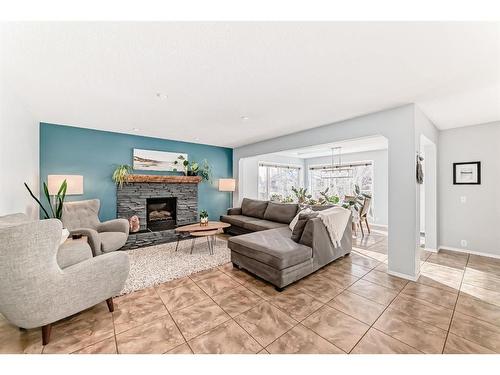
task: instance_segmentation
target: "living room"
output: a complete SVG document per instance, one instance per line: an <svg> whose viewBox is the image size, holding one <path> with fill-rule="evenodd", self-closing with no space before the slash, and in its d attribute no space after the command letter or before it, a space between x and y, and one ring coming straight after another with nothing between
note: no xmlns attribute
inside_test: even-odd
<svg viewBox="0 0 500 375"><path fill-rule="evenodd" d="M0 195L0 354L156 354L196 354L287 354L270 361L279 361L293 354L326 354L330 360L333 354L460 354L460 358L476 358L464 355L500 353L500 236L495 226L500 218L500 201L495 198L500 180L498 149L500 145L500 31L499 22L448 22L434 22L79 22L2 22L0 30L1 78Z"/></svg>

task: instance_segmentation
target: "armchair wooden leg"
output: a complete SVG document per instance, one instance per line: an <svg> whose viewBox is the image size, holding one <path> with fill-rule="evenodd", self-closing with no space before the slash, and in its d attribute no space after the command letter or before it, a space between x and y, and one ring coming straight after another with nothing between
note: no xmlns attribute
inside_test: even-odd
<svg viewBox="0 0 500 375"><path fill-rule="evenodd" d="M109 312L113 312L114 310L114 308L113 299L111 298L107 299L106 301L108 308Z"/></svg>
<svg viewBox="0 0 500 375"><path fill-rule="evenodd" d="M50 324L48 324L42 327L42 343L44 346L48 344L50 340L50 337L52 325Z"/></svg>
<svg viewBox="0 0 500 375"><path fill-rule="evenodd" d="M362 236L363 238L364 236L364 232L362 222L362 220L359 221L359 226L361 230Z"/></svg>
<svg viewBox="0 0 500 375"><path fill-rule="evenodd" d="M371 232L367 218L365 218L365 222L368 230L368 233L371 234Z"/></svg>

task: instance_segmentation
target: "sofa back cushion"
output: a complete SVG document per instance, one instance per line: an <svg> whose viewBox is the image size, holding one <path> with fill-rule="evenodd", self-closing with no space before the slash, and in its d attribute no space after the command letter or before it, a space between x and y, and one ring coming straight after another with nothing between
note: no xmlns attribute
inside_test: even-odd
<svg viewBox="0 0 500 375"><path fill-rule="evenodd" d="M264 219L281 223L288 224L291 222L297 213L298 208L298 204L291 204L281 203L269 202L264 215Z"/></svg>
<svg viewBox="0 0 500 375"><path fill-rule="evenodd" d="M254 200L255 199L244 198L241 205L242 215L253 217L261 219L264 219L265 212L268 205L268 201Z"/></svg>

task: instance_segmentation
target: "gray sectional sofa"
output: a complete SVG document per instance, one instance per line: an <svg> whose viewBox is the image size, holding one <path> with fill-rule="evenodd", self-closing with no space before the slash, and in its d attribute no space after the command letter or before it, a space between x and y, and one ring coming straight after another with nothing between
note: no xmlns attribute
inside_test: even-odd
<svg viewBox="0 0 500 375"><path fill-rule="evenodd" d="M326 228L320 218L313 218L308 221L298 242L292 241L289 225L297 213L299 208L297 204L285 204L255 200L244 198L240 208L229 208L227 215L221 216L221 221L231 224L226 233L232 234L228 241L228 246L231 250L231 260L236 267L245 269L274 285L280 291L286 286L312 273L336 259L350 253L352 249L352 242L351 219L348 223L341 242L341 246L335 247L332 243Z"/></svg>

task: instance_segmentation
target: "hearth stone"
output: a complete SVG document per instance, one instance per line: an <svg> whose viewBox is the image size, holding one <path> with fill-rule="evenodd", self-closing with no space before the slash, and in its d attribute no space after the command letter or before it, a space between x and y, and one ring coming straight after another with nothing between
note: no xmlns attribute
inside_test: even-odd
<svg viewBox="0 0 500 375"><path fill-rule="evenodd" d="M177 236L174 230L166 230L162 231L148 232L150 231L129 234L127 241L121 250L128 250L170 242L177 240Z"/></svg>

